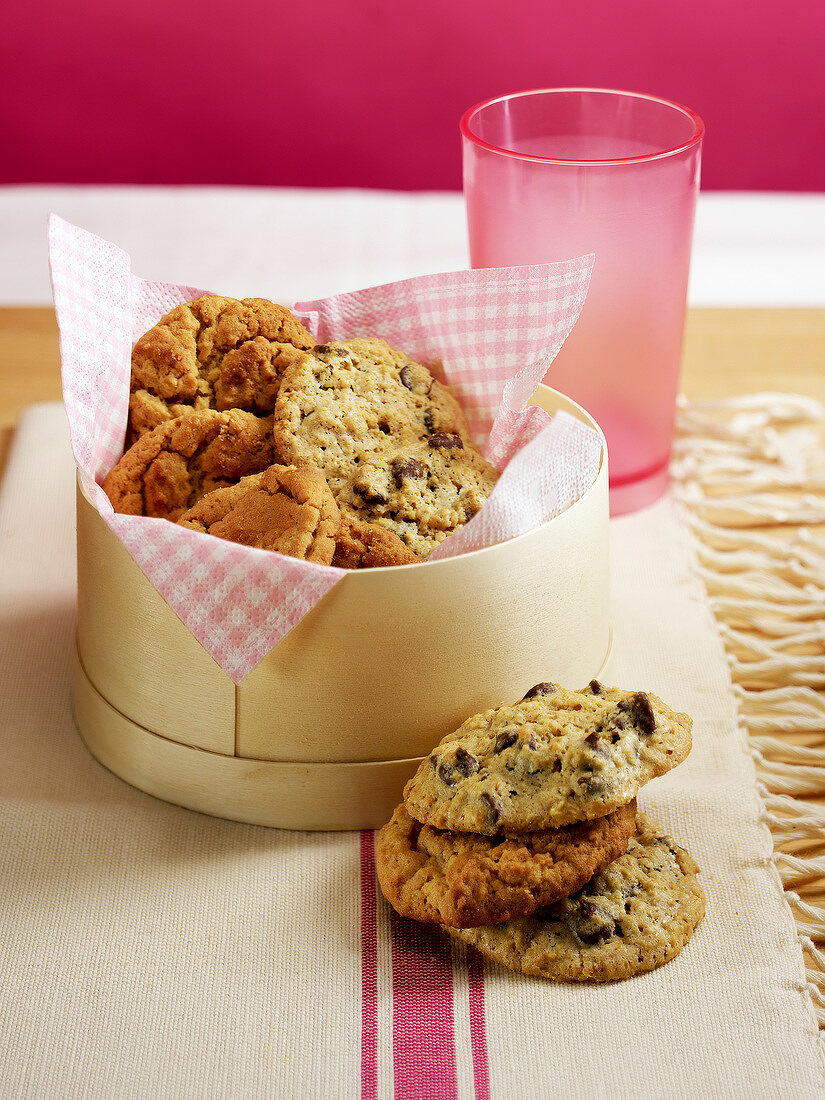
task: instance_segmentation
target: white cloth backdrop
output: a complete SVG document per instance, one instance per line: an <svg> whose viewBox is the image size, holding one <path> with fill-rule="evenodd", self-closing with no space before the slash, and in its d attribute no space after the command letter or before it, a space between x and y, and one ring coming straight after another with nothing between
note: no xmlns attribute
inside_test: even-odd
<svg viewBox="0 0 825 1100"><path fill-rule="evenodd" d="M145 278L210 288L237 297L264 295L283 302L319 297L413 276L465 268L468 255L462 195L455 193L406 194L357 191L221 188L39 187L0 187L0 304L49 304L51 300L45 247L47 218L51 211L119 245L133 256L133 270ZM825 194L703 193L699 195L688 303L694 306L825 306Z"/></svg>

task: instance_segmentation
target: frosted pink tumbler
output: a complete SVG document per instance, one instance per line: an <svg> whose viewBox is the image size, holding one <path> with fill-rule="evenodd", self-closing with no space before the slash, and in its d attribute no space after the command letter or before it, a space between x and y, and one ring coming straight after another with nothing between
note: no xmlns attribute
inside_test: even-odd
<svg viewBox="0 0 825 1100"><path fill-rule="evenodd" d="M593 252L596 257L590 288L579 321L547 374L548 383L580 403L599 421L608 441L611 513L628 512L652 502L667 488L684 322L689 264L704 125L696 114L684 107L647 95L585 88L562 88L525 92L489 100L468 110L461 120L466 202L472 267L494 267L558 261Z"/></svg>

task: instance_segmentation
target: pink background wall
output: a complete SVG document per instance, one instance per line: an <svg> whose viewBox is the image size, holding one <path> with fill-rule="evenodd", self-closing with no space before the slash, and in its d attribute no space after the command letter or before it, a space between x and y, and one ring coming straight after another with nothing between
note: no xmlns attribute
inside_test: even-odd
<svg viewBox="0 0 825 1100"><path fill-rule="evenodd" d="M573 84L619 87L666 96L693 107L707 123L703 180L706 189L825 190L825 4L818 0L691 0L413 0L304 0L287 6L275 0L77 0L5 0L0 9L0 183L192 183L453 189L461 186L458 118L465 108L489 96L532 87Z"/></svg>

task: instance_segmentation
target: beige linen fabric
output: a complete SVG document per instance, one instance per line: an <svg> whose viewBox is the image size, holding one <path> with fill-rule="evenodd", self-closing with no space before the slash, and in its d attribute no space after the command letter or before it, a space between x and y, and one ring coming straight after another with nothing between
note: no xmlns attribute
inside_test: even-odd
<svg viewBox="0 0 825 1100"><path fill-rule="evenodd" d="M358 834L294 834L216 820L165 804L128 787L92 760L75 732L68 708L75 596L73 470L61 408L46 405L29 411L20 425L0 493L0 903L0 1094L4 1097L348 1097L360 1095L361 979ZM607 987L551 985L489 966L484 980L491 1097L815 1097L825 1093L819 1037L793 921L772 863L770 834L760 822L753 764L736 718L724 652L700 582L692 570L687 533L670 498L611 525L615 645L610 679L623 686L649 689L695 717L693 754L684 765L644 789L638 802L699 861L708 902L706 918L682 956L655 973ZM392 1097L391 1015L385 909L379 906L378 1096ZM459 1098L473 1097L466 1019L467 984L457 948L454 985Z"/></svg>

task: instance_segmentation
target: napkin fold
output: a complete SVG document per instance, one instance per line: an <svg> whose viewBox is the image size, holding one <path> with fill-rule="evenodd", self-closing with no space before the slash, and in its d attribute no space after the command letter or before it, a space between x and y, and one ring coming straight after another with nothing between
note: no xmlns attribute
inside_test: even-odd
<svg viewBox="0 0 825 1100"><path fill-rule="evenodd" d="M587 256L562 263L428 275L295 306L319 342L369 335L380 336L431 367L453 389L487 458L504 473L485 506L465 527L442 543L429 559L435 561L521 535L570 507L593 484L603 455L600 434L564 412L551 417L538 408L524 408L576 321L586 296L594 256ZM116 246L52 214L49 227L49 255L60 338L64 397L74 455L85 493L155 587L229 677L237 684L347 572L220 540L160 520L115 514L99 483L121 455L128 414L131 349L135 340L174 306L209 292L192 287L143 280L132 273L129 256Z"/></svg>

